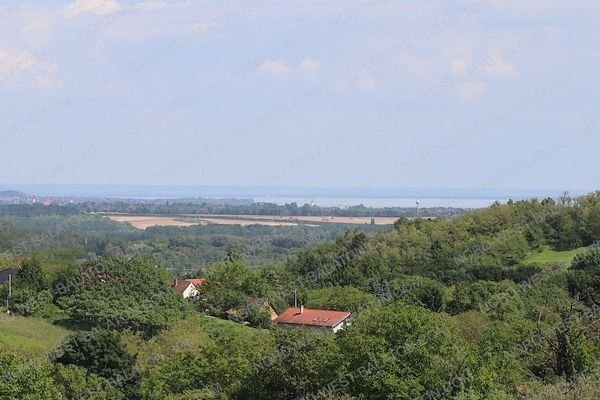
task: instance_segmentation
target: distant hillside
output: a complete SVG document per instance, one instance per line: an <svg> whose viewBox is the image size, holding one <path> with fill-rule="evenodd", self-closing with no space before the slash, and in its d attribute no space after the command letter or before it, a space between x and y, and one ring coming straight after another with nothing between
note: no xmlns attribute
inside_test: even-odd
<svg viewBox="0 0 600 400"><path fill-rule="evenodd" d="M12 190L7 190L5 191L0 191L0 203L9 204L22 203L28 201L29 196L21 192Z"/></svg>
<svg viewBox="0 0 600 400"><path fill-rule="evenodd" d="M0 191L0 199L7 198L27 198L27 195L21 192L16 191L12 190L8 190L6 191Z"/></svg>

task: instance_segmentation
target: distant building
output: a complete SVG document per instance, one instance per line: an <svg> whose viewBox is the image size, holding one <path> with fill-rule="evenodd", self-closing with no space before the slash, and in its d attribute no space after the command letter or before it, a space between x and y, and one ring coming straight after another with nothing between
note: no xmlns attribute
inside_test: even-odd
<svg viewBox="0 0 600 400"><path fill-rule="evenodd" d="M315 309L309 309L302 306L299 308L289 308L275 319L276 324L283 327L303 327L305 328L336 333L343 329L351 323L351 313L347 311L339 311Z"/></svg>
<svg viewBox="0 0 600 400"><path fill-rule="evenodd" d="M270 314L272 322L273 321L275 321L278 317L279 316L277 312L270 301L268 299L264 298L255 298L250 301L250 303L263 308Z"/></svg>
<svg viewBox="0 0 600 400"><path fill-rule="evenodd" d="M2 285L9 282L11 278L13 282L14 281L16 276L20 273L20 269L14 268L10 268L0 272L0 285Z"/></svg>
<svg viewBox="0 0 600 400"><path fill-rule="evenodd" d="M199 293L197 288L203 285L206 279L198 278L190 279L181 280L175 279L172 285L173 290L180 294L184 298L190 298L197 297Z"/></svg>

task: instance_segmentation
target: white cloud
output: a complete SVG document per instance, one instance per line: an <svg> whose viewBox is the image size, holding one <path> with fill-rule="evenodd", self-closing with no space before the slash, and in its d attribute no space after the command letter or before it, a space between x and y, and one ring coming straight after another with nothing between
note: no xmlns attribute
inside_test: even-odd
<svg viewBox="0 0 600 400"><path fill-rule="evenodd" d="M290 69L285 63L280 60L275 60L269 59L262 63L258 68L258 72L262 74L271 74L280 76L290 74Z"/></svg>
<svg viewBox="0 0 600 400"><path fill-rule="evenodd" d="M469 100L475 100L479 98L485 91L487 87L487 83L482 81L466 81L460 84L459 93L462 98Z"/></svg>
<svg viewBox="0 0 600 400"><path fill-rule="evenodd" d="M281 76L289 75L292 73L303 72L316 73L321 67L321 62L307 56L298 66L297 68L288 66L284 61L277 59L269 59L263 62L258 68L258 73L266 75L267 74Z"/></svg>
<svg viewBox="0 0 600 400"><path fill-rule="evenodd" d="M64 83L62 80L57 79L53 76L42 75L38 75L37 77L36 75L36 80L37 86L43 89L56 89L62 87Z"/></svg>
<svg viewBox="0 0 600 400"><path fill-rule="evenodd" d="M169 3L158 1L148 1L146 2L140 3L135 5L134 8L139 9L147 9L152 10L168 8L169 7Z"/></svg>
<svg viewBox="0 0 600 400"><path fill-rule="evenodd" d="M470 61L465 59L455 59L450 61L450 66L451 72L454 77L464 77L467 75L470 64Z"/></svg>
<svg viewBox="0 0 600 400"><path fill-rule="evenodd" d="M173 8L190 7L194 5L192 1L187 1L178 3L174 2L154 1L147 1L135 5L133 8L137 9L148 10L157 10L162 9Z"/></svg>
<svg viewBox="0 0 600 400"><path fill-rule="evenodd" d="M54 87L62 83L55 78L55 74L57 66L47 61L44 56L31 53L27 51L17 51L5 49L0 49L0 84L2 84L21 79L32 79L38 86L46 88Z"/></svg>
<svg viewBox="0 0 600 400"><path fill-rule="evenodd" d="M377 83L375 79L371 77L368 77L358 80L357 84L360 89L366 90L370 90L375 88Z"/></svg>
<svg viewBox="0 0 600 400"><path fill-rule="evenodd" d="M303 60L304 61L300 64L299 69L300 71L315 72L319 70L321 66L321 62L317 60L308 57Z"/></svg>
<svg viewBox="0 0 600 400"><path fill-rule="evenodd" d="M484 64L483 69L483 73L488 76L494 77L513 76L517 75L516 69L514 65L510 63L500 54L495 54L488 58Z"/></svg>
<svg viewBox="0 0 600 400"><path fill-rule="evenodd" d="M459 46L446 50L446 54L449 59L449 65L451 74L456 78L465 78L468 74L473 64L473 56L471 48L463 46Z"/></svg>
<svg viewBox="0 0 600 400"><path fill-rule="evenodd" d="M68 18L72 18L84 13L90 12L101 16L120 11L122 7L117 0L77 0L74 2L69 4L65 9L64 15Z"/></svg>
<svg viewBox="0 0 600 400"><path fill-rule="evenodd" d="M451 75L457 78L466 79L469 75L473 80L475 76L484 76L494 78L516 76L517 74L516 67L505 59L501 53L493 53L486 58L474 60L471 48L452 49L449 62Z"/></svg>
<svg viewBox="0 0 600 400"><path fill-rule="evenodd" d="M31 46L38 47L48 42L52 35L52 28L51 24L47 21L35 21L24 26L21 31L24 38L27 43Z"/></svg>

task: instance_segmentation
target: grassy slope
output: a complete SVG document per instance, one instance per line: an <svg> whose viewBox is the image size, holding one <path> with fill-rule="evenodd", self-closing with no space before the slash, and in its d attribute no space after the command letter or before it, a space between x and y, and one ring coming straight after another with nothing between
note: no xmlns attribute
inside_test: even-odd
<svg viewBox="0 0 600 400"><path fill-rule="evenodd" d="M543 251L533 253L527 257L524 261L524 263L529 264L538 264L542 265L547 264L554 264L569 265L574 257L578 254L583 252L588 248L582 247L573 250L563 251L556 251L546 247Z"/></svg>
<svg viewBox="0 0 600 400"><path fill-rule="evenodd" d="M4 347L19 353L23 355L35 358L42 358L56 346L69 334L68 330L54 325L49 322L40 319L19 317L10 317L3 313L0 317L0 347Z"/></svg>

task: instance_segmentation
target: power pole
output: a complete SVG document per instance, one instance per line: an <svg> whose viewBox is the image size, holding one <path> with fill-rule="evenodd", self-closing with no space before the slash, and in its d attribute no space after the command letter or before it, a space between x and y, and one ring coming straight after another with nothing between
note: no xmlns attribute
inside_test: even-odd
<svg viewBox="0 0 600 400"><path fill-rule="evenodd" d="M11 298L12 294L12 274L7 275L9 279L8 284L8 296L6 300L6 306L7 314L10 313L9 308L9 299Z"/></svg>

